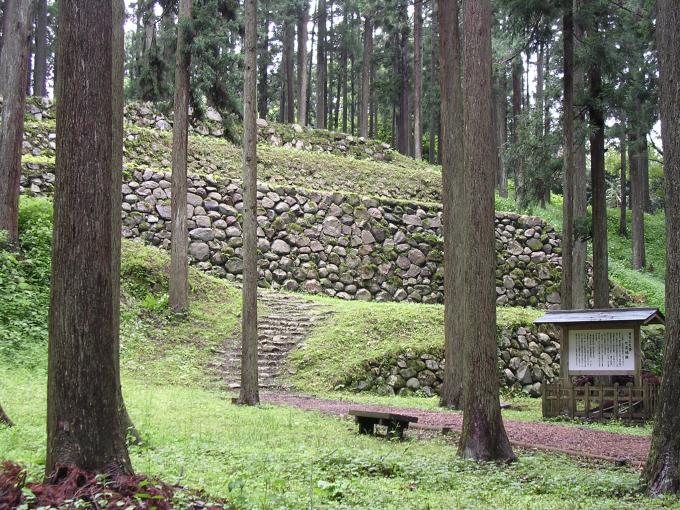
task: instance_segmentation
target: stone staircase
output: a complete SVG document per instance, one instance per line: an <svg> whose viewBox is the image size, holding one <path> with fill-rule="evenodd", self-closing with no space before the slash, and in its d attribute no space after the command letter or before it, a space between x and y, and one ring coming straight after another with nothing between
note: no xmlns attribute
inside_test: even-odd
<svg viewBox="0 0 680 510"><path fill-rule="evenodd" d="M258 354L259 388L269 391L279 391L288 389L281 379L286 373L284 367L285 358L291 350L302 345L315 326L327 319L332 314L324 306L299 296L270 290L258 289L258 302L262 307L258 321L258 329L259 349ZM230 340L225 347L225 360L221 367L224 379L231 391L238 391L240 386L241 342L240 337Z"/></svg>

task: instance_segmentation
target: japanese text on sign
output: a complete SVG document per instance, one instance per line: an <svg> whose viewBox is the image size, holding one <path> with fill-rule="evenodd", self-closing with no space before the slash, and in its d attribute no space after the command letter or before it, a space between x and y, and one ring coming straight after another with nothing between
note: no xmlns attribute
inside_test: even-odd
<svg viewBox="0 0 680 510"><path fill-rule="evenodd" d="M634 336L634 329L618 329L614 330L599 329L595 330L569 330L569 371L589 371L593 372L614 371L629 372L635 370Z"/></svg>

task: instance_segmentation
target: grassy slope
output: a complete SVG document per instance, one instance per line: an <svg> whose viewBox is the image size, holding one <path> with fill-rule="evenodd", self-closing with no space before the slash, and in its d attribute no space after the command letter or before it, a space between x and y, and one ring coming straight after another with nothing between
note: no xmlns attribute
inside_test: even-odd
<svg viewBox="0 0 680 510"><path fill-rule="evenodd" d="M523 452L520 462L508 467L478 465L456 459L455 446L443 437L399 444L356 434L352 422L286 408L267 406L255 409L234 407L214 385L205 385L205 362L212 357L211 349L234 327L238 306L229 284L192 271L192 313L183 321L167 318L164 306L166 255L153 248L126 245L123 267L125 300L123 378L125 396L132 417L146 439L146 447L131 449L135 469L170 481L206 489L211 495L231 497L241 508L504 508L508 509L617 508L680 508L680 501L645 500L638 493L636 473L623 469L582 465L565 457ZM18 425L12 429L0 429L0 456L28 465L33 477L40 478L45 449L45 353L35 349L36 366L32 371L0 357L0 395L4 406ZM402 305L405 311L417 305Z"/></svg>

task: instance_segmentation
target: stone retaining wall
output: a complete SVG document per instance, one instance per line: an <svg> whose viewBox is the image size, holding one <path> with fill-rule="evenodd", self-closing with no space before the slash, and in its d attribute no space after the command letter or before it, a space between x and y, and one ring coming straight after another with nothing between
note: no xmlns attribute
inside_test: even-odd
<svg viewBox="0 0 680 510"><path fill-rule="evenodd" d="M511 329L503 329L498 336L498 362L499 378L501 386L535 397L541 396L542 385L559 376L560 346L558 333L550 329L544 328L539 331L532 327L518 326ZM424 353L406 352L394 357L364 362L364 374L344 381L340 386L355 391L368 391L383 395L418 395L431 396L440 393L440 388L443 382L445 362L442 352L432 352Z"/></svg>

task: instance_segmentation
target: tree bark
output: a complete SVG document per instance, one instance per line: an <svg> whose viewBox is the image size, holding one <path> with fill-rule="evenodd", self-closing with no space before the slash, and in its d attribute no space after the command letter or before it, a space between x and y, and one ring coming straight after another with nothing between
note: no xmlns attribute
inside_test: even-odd
<svg viewBox="0 0 680 510"><path fill-rule="evenodd" d="M369 122L370 84L371 70L371 65L373 50L373 22L370 14L367 14L364 21L363 42L363 57L362 68L361 91L359 114L359 137L368 138Z"/></svg>
<svg viewBox="0 0 680 510"><path fill-rule="evenodd" d="M498 175L497 180L499 195L502 197L508 197L507 174L506 167L503 158L504 151L507 138L507 109L506 86L506 76L504 71L500 71L497 82L498 88L495 95L495 109L496 135Z"/></svg>
<svg viewBox="0 0 680 510"><path fill-rule="evenodd" d="M47 29L47 0L35 0L35 16L36 20L35 27L35 42L34 77L33 94L42 98L47 96L47 66L48 52Z"/></svg>
<svg viewBox="0 0 680 510"><path fill-rule="evenodd" d="M26 94L26 81L31 19L31 0L10 0L5 4L4 20L5 34L12 34L12 37L6 37L0 61L0 93L5 97L2 113L2 122L0 126L0 176L0 231L7 231L7 241L11 244L18 244L18 220L19 192L21 172L21 159L24 125L24 110Z"/></svg>
<svg viewBox="0 0 680 510"><path fill-rule="evenodd" d="M186 25L190 22L192 14L192 0L180 0L175 71L174 113L172 159L171 230L171 269L169 283L169 298L171 310L176 313L185 313L188 309L188 246L187 223L187 159L189 119L188 114L190 95L190 50L187 40L189 36Z"/></svg>
<svg viewBox="0 0 680 510"><path fill-rule="evenodd" d="M285 109L284 122L291 124L295 122L295 93L294 58L293 58L295 34L293 22L287 17L284 23L284 27L283 63L285 78L284 86L285 88Z"/></svg>
<svg viewBox="0 0 680 510"><path fill-rule="evenodd" d="M436 96L436 85L438 81L437 69L439 60L438 50L439 46L438 35L438 2L434 1L432 5L431 34L431 57L430 80L430 86L433 91L430 102L429 148L428 161L433 165L436 161L437 128L438 128L440 113L440 103Z"/></svg>
<svg viewBox="0 0 680 510"><path fill-rule="evenodd" d="M463 406L463 389L464 367L463 346L465 327L465 303L464 271L466 267L464 244L464 228L467 210L464 206L466 177L464 165L463 130L462 53L460 37L458 0L438 0L440 56L441 121L443 152L442 166L443 198L445 334L445 371L440 403L446 407L459 408Z"/></svg>
<svg viewBox="0 0 680 510"><path fill-rule="evenodd" d="M327 74L326 51L326 25L327 21L326 0L318 0L318 17L319 21L317 47L317 72L316 103L316 129L326 129L326 84Z"/></svg>
<svg viewBox="0 0 680 510"><path fill-rule="evenodd" d="M397 124L397 129L398 139L397 148L400 153L407 156L409 152L410 124L409 93L410 86L409 71L409 29L407 15L407 8L405 4L399 9L400 21L400 33L398 37L400 50L399 69L400 76L399 109Z"/></svg>
<svg viewBox="0 0 680 510"><path fill-rule="evenodd" d="M604 117L601 105L602 101L602 81L599 64L593 64L589 70L590 92L589 113L591 157L592 218L593 258L593 293L594 307L598 309L609 308L608 257L605 164L605 126ZM592 32L597 32L596 25Z"/></svg>
<svg viewBox="0 0 680 510"><path fill-rule="evenodd" d="M303 1L298 24L297 34L298 46L298 117L297 122L303 126L307 126L307 89L308 85L307 64L308 57L307 52L308 26L309 20L309 2L307 0Z"/></svg>
<svg viewBox="0 0 680 510"><path fill-rule="evenodd" d="M422 117L422 22L422 8L423 0L415 0L414 5L414 103L413 107L414 111L414 157L417 161L422 160L422 140L423 136Z"/></svg>
<svg viewBox="0 0 680 510"><path fill-rule="evenodd" d="M458 453L464 458L476 460L509 462L516 459L511 447L501 418L497 364L495 271L496 263L494 216L495 164L494 136L492 117L491 60L491 0L464 0L464 62L474 62L475 66L467 66L464 75L464 115L465 205L467 212L465 219L465 259L464 286L467 303L465 307L464 372L464 415Z"/></svg>
<svg viewBox="0 0 680 510"><path fill-rule="evenodd" d="M257 198L257 157L256 96L256 54L257 0L246 0L245 55L244 97L244 117L243 212L243 282L241 384L238 402L244 405L255 405L259 403L258 371L257 296L258 271L257 264L257 224L256 220Z"/></svg>
<svg viewBox="0 0 680 510"><path fill-rule="evenodd" d="M341 77L340 82L341 86L342 108L342 132L347 133L348 131L349 100L348 93L348 53L346 41L343 41L343 46L341 54ZM340 101L338 101L338 105L336 108L336 126L338 122L337 118Z"/></svg>
<svg viewBox="0 0 680 510"><path fill-rule="evenodd" d="M264 0L263 5L265 14L259 36L259 48L260 56L258 88L258 113L260 118L267 119L268 113L268 87L269 89L268 78L269 46L269 19L268 2Z"/></svg>
<svg viewBox="0 0 680 510"><path fill-rule="evenodd" d="M642 477L649 495L680 492L680 408L677 403L680 397L680 300L680 86L680 34L677 29L680 24L680 6L676 0L658 0L656 35L659 61L661 138L663 142L666 209L666 278L665 297L666 307L665 346L662 378L650 452Z"/></svg>
<svg viewBox="0 0 680 510"><path fill-rule="evenodd" d="M574 122L574 167L573 200L574 221L578 220L584 222L587 217L587 189L585 116L579 103L575 109ZM574 309L583 309L587 307L586 287L587 279L587 241L580 237L575 236L573 243L572 304ZM579 54L579 48L583 39L583 29L579 12L583 0L574 0L573 6L575 18L574 23L574 48L575 54ZM573 83L574 97L583 97L585 74L581 66L575 61ZM546 123L551 119L548 111L546 117Z"/></svg>
<svg viewBox="0 0 680 510"><path fill-rule="evenodd" d="M634 269L641 271L645 266L644 211L644 162L647 158L646 149L644 146L644 135L638 132L633 141L635 163L631 165L630 179L631 183L632 221L632 264Z"/></svg>
<svg viewBox="0 0 680 510"><path fill-rule="evenodd" d="M517 56L513 61L512 68L512 138L513 144L519 143L519 126L522 103L522 61L521 56ZM523 181L523 176L522 165L518 164L514 170L515 176L515 183L516 197L519 197L519 193L521 189Z"/></svg>
<svg viewBox="0 0 680 510"><path fill-rule="evenodd" d="M564 75L563 79L564 97L564 171L562 257L561 308L567 310L572 309L573 261L573 244L574 234L573 230L574 220L573 216L574 172L574 91L573 81L574 69L574 52L573 9L571 0L564 0L563 31Z"/></svg>
<svg viewBox="0 0 680 510"><path fill-rule="evenodd" d="M620 207L619 230L619 235L626 237L627 235L627 213L626 209L627 205L627 194L626 190L627 178L627 147L625 130L623 131L620 140L620 154L621 158L620 179Z"/></svg>
<svg viewBox="0 0 680 510"><path fill-rule="evenodd" d="M125 421L121 408L118 350L118 305L119 273L116 261L121 229L115 230L113 194L120 194L120 180L114 180L112 169L118 162L117 152L122 148L120 121L122 117L122 99L113 84L116 45L112 36L118 28L114 22L121 7L103 0L62 2L59 12L60 42L57 53L58 76L56 186L54 198L54 223L51 298L49 317L48 396L46 476L50 478L58 464L71 464L87 471L130 474L132 470L125 442ZM86 221L82 221L82 211L98 211Z"/></svg>

